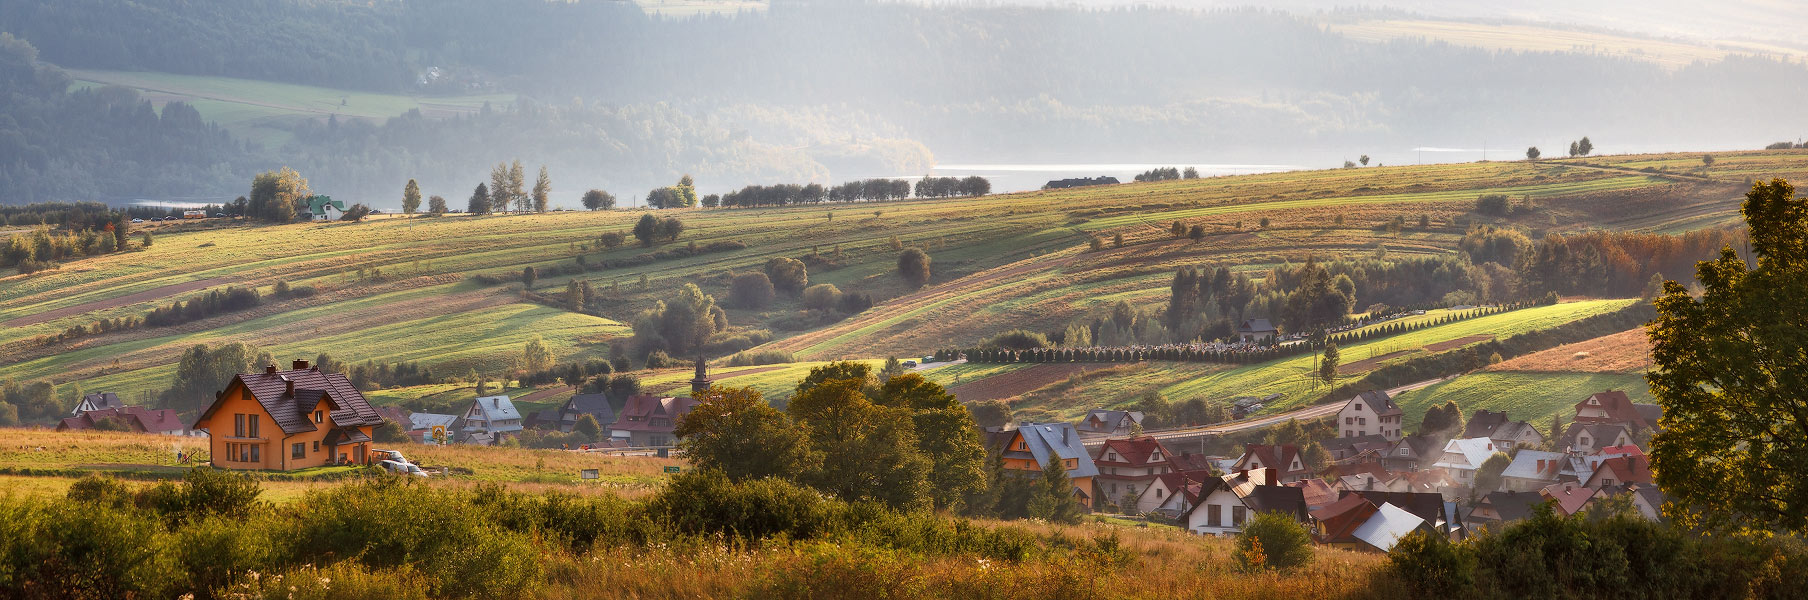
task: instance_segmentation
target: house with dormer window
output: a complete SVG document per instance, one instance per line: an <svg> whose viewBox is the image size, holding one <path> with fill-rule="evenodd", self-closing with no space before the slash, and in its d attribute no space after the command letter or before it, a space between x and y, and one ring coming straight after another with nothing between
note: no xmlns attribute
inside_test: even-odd
<svg viewBox="0 0 1808 600"><path fill-rule="evenodd" d="M271 470L288 470L337 464L366 464L373 430L383 419L343 374L325 372L303 360L295 360L291 370L279 371L275 365L268 365L263 372L236 375L197 420L193 428L209 433L212 465L219 468Z"/></svg>
<svg viewBox="0 0 1808 600"><path fill-rule="evenodd" d="M494 443L507 434L518 433L524 429L523 419L510 397L505 395L476 398L461 416L459 430L466 439L466 443ZM471 438L472 434L483 434L473 442Z"/></svg>
<svg viewBox="0 0 1808 600"><path fill-rule="evenodd" d="M1093 458L1099 474L1095 481L1102 498L1118 503L1126 510L1130 510L1138 503L1136 499L1152 485L1158 476L1176 471L1170 461L1171 453L1153 437L1144 436L1135 438L1106 440L1099 448Z"/></svg>

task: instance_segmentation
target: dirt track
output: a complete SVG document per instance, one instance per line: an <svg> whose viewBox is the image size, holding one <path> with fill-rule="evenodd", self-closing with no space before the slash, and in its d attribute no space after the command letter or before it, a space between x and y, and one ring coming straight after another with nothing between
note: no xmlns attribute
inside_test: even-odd
<svg viewBox="0 0 1808 600"><path fill-rule="evenodd" d="M159 287L114 298L66 307L17 318L1 323L0 327L17 327L38 324L69 316L135 304L233 282L235 278L221 277Z"/></svg>

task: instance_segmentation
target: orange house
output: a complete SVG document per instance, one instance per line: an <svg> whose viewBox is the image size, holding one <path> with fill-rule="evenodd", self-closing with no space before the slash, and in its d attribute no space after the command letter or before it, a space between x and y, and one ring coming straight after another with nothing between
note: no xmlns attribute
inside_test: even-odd
<svg viewBox="0 0 1808 600"><path fill-rule="evenodd" d="M1067 472L1077 501L1089 509L1093 507L1093 479L1099 472L1073 425L1068 423L1048 423L1044 424L1024 423L1016 430L1000 433L995 438L1001 446L1003 468L1021 472L1026 476L1040 476L1040 472L1049 461L1058 461Z"/></svg>
<svg viewBox="0 0 1808 600"><path fill-rule="evenodd" d="M271 364L261 373L238 374L199 417L193 428L208 430L213 467L235 469L288 470L337 464L364 464L369 454L372 429L383 422L381 417L343 374L324 372L302 360L296 360L289 371L279 371Z"/></svg>

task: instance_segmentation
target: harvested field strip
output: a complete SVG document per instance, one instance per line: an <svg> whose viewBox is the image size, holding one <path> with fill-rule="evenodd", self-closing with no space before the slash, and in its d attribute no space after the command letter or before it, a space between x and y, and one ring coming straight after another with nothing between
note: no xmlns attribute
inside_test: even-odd
<svg viewBox="0 0 1808 600"><path fill-rule="evenodd" d="M214 278L164 286L109 299L40 312L0 323L0 327L18 327L51 321L62 317L123 306L160 299L231 282L232 278Z"/></svg>
<svg viewBox="0 0 1808 600"><path fill-rule="evenodd" d="M1415 352L1415 350L1400 350L1378 356L1353 362L1339 364L1337 370L1339 375L1348 375L1367 371L1376 368L1383 362Z"/></svg>
<svg viewBox="0 0 1808 600"><path fill-rule="evenodd" d="M1488 367L1489 371L1603 373L1638 373L1649 367L1650 340L1644 329L1634 329L1611 335L1566 345L1514 358Z"/></svg>
<svg viewBox="0 0 1808 600"><path fill-rule="evenodd" d="M962 384L948 390L962 402L970 402L1010 398L1065 380L1086 370L1087 365L1069 363L1065 364L1039 364Z"/></svg>
<svg viewBox="0 0 1808 600"><path fill-rule="evenodd" d="M1475 343L1494 339L1497 336L1489 334L1484 334L1480 335L1473 335L1451 340L1429 344L1424 346L1425 350L1432 352L1441 352Z"/></svg>

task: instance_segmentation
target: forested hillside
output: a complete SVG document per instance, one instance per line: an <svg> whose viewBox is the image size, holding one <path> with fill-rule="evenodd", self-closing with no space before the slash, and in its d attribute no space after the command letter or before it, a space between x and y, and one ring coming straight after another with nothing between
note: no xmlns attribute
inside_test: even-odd
<svg viewBox="0 0 1808 600"><path fill-rule="evenodd" d="M1789 100L1808 92L1808 67L1782 60L1736 55L1672 69L1632 57L1593 53L1586 45L1564 52L1494 50L1419 39L1356 42L1311 16L1259 10L1111 9L855 2L775 2L763 12L669 18L645 15L631 3L524 0L359 3L340 0L150 0L135 2L21 0L0 6L0 27L40 47L45 61L62 67L226 77L425 97L480 93L516 93L522 101L457 121L433 114L328 121L327 114L258 123L285 132L246 158L262 169L288 165L311 173L320 186L385 205L410 176L435 190L468 189L493 162L513 158L550 165L568 189L605 186L630 195L688 172L709 192L767 183L918 174L942 160L1115 162L1192 160L1329 166L1364 153L1393 164L1412 159L1412 146L1491 147L1516 157L1530 144L1557 156L1560 145L1588 133L1608 152L1655 147L1755 147L1808 133L1808 117ZM181 177L187 189L138 193L236 196L249 173L229 164L215 177ZM94 200L41 182L36 173L0 180L0 197ZM184 92L146 83L147 97L183 99ZM235 115L202 102L203 117L227 120Z"/></svg>

